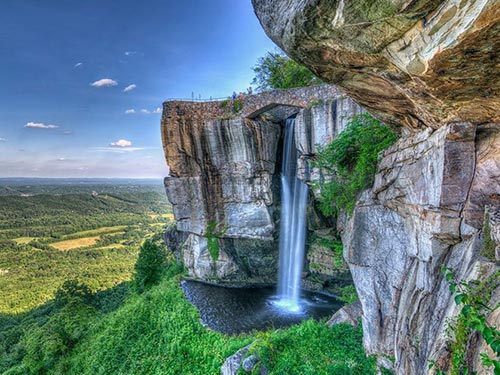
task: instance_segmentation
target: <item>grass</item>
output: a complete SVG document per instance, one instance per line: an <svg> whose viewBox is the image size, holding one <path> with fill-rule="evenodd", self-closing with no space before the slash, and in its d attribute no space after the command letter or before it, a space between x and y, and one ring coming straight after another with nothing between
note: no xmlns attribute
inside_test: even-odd
<svg viewBox="0 0 500 375"><path fill-rule="evenodd" d="M18 244L26 244L32 241L37 239L34 237L18 237L20 238L15 238L12 240Z"/></svg>
<svg viewBox="0 0 500 375"><path fill-rule="evenodd" d="M366 358L361 342L362 334L361 329L343 325L329 327L323 322L309 320L287 329L271 330L267 332L234 336L224 335L201 326L199 313L185 298L179 286L180 276L177 269L171 262L160 284L152 287L141 294L133 293L125 285L126 296L111 290L102 303L97 297L85 304L78 300L58 308L52 303L24 316L20 320L10 319L10 323L0 332L5 344L0 344L0 372L8 370L5 374L68 374L91 375L117 374L200 375L219 375L224 360L242 347L252 343L251 351L259 356L271 375L375 375L375 361L373 357Z"/></svg>
<svg viewBox="0 0 500 375"><path fill-rule="evenodd" d="M79 238L71 240L68 240L52 243L51 246L59 250L63 251L84 247L91 246L95 244L100 238L100 236L93 236L91 237L87 237Z"/></svg>
<svg viewBox="0 0 500 375"><path fill-rule="evenodd" d="M252 346L250 351L258 356L263 364L269 371L269 375L279 375L283 374L292 375L367 375L376 374L376 362L374 357L367 358L362 345L362 332L360 324L357 328L345 324L329 327L323 322L308 320L298 325L258 335L258 339Z"/></svg>
<svg viewBox="0 0 500 375"><path fill-rule="evenodd" d="M95 229L89 230L81 231L63 236L62 235L62 239L70 239L82 237L94 236L102 234L106 234L118 232L123 230L127 228L127 226L125 225L119 225L115 226L107 226Z"/></svg>

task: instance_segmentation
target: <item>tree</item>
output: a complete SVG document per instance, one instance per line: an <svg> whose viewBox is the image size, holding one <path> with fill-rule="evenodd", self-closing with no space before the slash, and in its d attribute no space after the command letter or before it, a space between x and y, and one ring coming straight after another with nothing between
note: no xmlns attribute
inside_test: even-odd
<svg viewBox="0 0 500 375"><path fill-rule="evenodd" d="M141 292L151 286L156 284L160 281L166 266L166 252L164 247L157 244L150 240L146 240L141 247L140 250L138 259L135 265L135 276L134 278L137 289Z"/></svg>
<svg viewBox="0 0 500 375"><path fill-rule="evenodd" d="M94 296L89 286L84 283L80 283L78 280L74 279L72 280L66 280L62 285L55 293L55 302L58 307L64 306L73 301L77 301L86 304L92 304L94 300Z"/></svg>
<svg viewBox="0 0 500 375"><path fill-rule="evenodd" d="M253 69L255 74L252 84L257 85L257 89L261 91L272 89L281 89L310 86L323 82L305 67L292 60L281 51L277 50L278 51L268 52L265 56L260 58Z"/></svg>

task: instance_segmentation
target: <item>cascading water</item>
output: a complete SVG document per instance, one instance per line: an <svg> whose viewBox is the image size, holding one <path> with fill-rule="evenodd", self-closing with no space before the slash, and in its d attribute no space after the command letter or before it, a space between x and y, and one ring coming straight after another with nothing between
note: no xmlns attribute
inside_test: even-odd
<svg viewBox="0 0 500 375"><path fill-rule="evenodd" d="M279 262L278 295L279 299L275 304L292 312L300 312L300 285L304 259L306 218L308 186L297 178L297 153L294 136L295 119L287 119L285 125L283 158L281 179L282 187L282 203L280 237Z"/></svg>

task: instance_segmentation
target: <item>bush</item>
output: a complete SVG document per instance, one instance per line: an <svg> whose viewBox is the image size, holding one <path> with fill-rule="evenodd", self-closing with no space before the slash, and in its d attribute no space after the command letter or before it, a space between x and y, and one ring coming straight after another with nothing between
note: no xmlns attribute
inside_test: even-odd
<svg viewBox="0 0 500 375"><path fill-rule="evenodd" d="M321 191L320 200L320 208L323 213L328 216L336 214L343 209L349 213L353 210L358 194L363 190L373 185L379 153L395 143L397 136L392 129L368 114L362 114L353 117L345 129L334 141L324 148L320 148L315 166L319 167L322 171L334 176L331 181L319 183Z"/></svg>
<svg viewBox="0 0 500 375"><path fill-rule="evenodd" d="M66 280L62 285L55 293L55 302L57 306L61 307L66 305L73 300L77 300L83 303L88 304L92 304L94 296L89 286L84 283L80 283L78 280L74 279L75 280Z"/></svg>
<svg viewBox="0 0 500 375"><path fill-rule="evenodd" d="M138 291L141 292L153 285L157 284L161 279L165 269L167 257L165 247L157 244L150 240L146 240L141 247L137 261L135 265L135 270L134 281Z"/></svg>
<svg viewBox="0 0 500 375"><path fill-rule="evenodd" d="M358 298L357 292L354 285L348 285L341 288L340 288L338 297L336 298L343 302L347 304L351 304L357 301L359 301L359 296Z"/></svg>

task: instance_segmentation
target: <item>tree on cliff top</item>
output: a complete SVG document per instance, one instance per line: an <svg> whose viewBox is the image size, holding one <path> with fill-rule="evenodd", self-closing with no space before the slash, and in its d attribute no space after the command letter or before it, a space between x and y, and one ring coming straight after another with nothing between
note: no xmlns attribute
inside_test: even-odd
<svg viewBox="0 0 500 375"><path fill-rule="evenodd" d="M288 57L280 49L272 52L268 52L264 57L259 58L258 62L253 68L255 76L251 83L257 86L257 90L262 91L273 89L282 89L309 86L321 83L322 81L306 68Z"/></svg>

